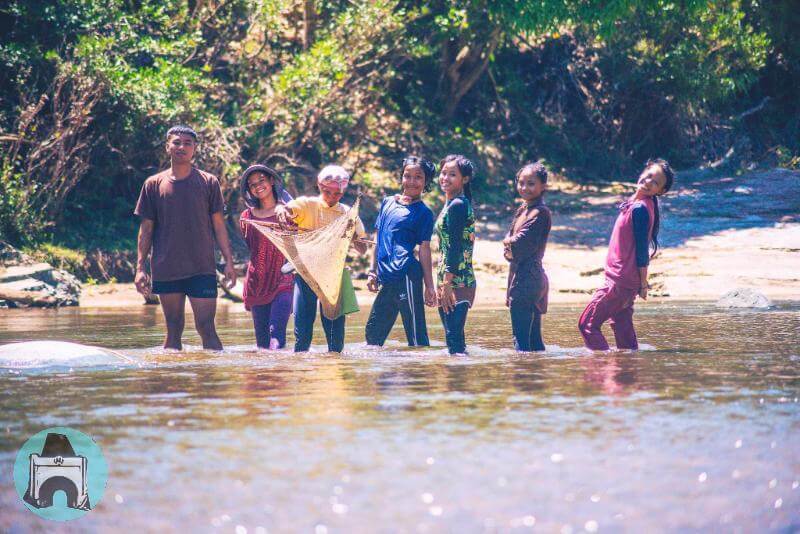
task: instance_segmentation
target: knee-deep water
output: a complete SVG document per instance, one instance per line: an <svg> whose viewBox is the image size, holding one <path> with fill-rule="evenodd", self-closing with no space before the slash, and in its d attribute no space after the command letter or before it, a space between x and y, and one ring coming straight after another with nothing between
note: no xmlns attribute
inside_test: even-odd
<svg viewBox="0 0 800 534"><path fill-rule="evenodd" d="M590 354L583 350L577 329L578 307L553 306L543 322L545 354L513 353L508 310L471 310L467 326L468 356L448 357L441 325L434 311L428 314L429 330L438 347L407 350L399 319L384 350L363 345L364 311L348 319L346 349L342 355L327 355L318 322L313 353L255 352L250 314L222 307L216 321L225 352L202 352L188 315L184 353L161 351L164 325L158 308L122 309L3 310L0 314L0 342L55 339L108 347L127 357L106 362L0 362L0 531L253 532L506 532L534 528L549 532L702 530L743 531L798 531L800 520L800 305L783 304L767 311L728 311L705 305L670 303L638 306L635 321L643 350L636 353ZM28 437L52 425L72 427L93 437L105 455L110 474L102 502L79 520L50 524L30 513L15 492L11 471L17 451Z"/></svg>

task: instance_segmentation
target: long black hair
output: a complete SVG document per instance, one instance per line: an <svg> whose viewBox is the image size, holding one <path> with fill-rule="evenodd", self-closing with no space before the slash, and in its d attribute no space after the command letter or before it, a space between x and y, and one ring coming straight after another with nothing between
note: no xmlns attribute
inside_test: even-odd
<svg viewBox="0 0 800 534"><path fill-rule="evenodd" d="M260 201L250 193L248 178L254 173L259 172L272 179L272 189L273 195L277 203L283 203L282 185L282 181L276 170L262 164L256 164L247 168L243 173L240 180L240 195L244 200L246 205L251 208L260 208Z"/></svg>
<svg viewBox="0 0 800 534"><path fill-rule="evenodd" d="M429 160L415 156L408 156L403 159L400 174L400 179L402 182L402 177L406 167L409 166L419 166L423 171L425 179L425 184L423 190L425 192L429 192L431 188L436 170L436 166Z"/></svg>
<svg viewBox="0 0 800 534"><path fill-rule="evenodd" d="M644 169L646 169L653 165L659 165L666 178L663 190L660 194L666 194L671 188L673 184L675 174L669 163L665 159L660 158L650 159L646 163ZM652 197L654 208L654 218L652 230L652 239L653 249L650 257L652 258L656 255L659 245L657 240L660 223L660 213L657 195Z"/></svg>
<svg viewBox="0 0 800 534"><path fill-rule="evenodd" d="M444 166L446 164L450 162L455 162L461 175L471 179L464 184L463 191L466 198L472 201L472 196L470 184L474 175L474 164L469 159L462 155L458 154L450 154L441 160L439 164L440 171Z"/></svg>

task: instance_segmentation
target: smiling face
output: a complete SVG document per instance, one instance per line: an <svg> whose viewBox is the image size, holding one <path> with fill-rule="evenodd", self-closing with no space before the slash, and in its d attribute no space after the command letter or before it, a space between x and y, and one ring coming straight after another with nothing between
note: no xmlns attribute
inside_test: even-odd
<svg viewBox="0 0 800 534"><path fill-rule="evenodd" d="M344 192L337 184L329 182L325 183L318 183L318 187L320 192L320 196L325 203L330 207L332 207L338 203L343 196Z"/></svg>
<svg viewBox="0 0 800 534"><path fill-rule="evenodd" d="M541 181L534 170L530 169L526 169L518 176L516 187L521 198L528 203L540 197L546 188L546 184Z"/></svg>
<svg viewBox="0 0 800 534"><path fill-rule="evenodd" d="M253 172L248 177L248 188L253 197L257 198L261 201L269 199L273 196L273 179L262 172Z"/></svg>
<svg viewBox="0 0 800 534"><path fill-rule="evenodd" d="M414 199L421 197L423 191L425 186L425 175L421 166L417 165L406 165L403 170L401 185L402 193L407 196Z"/></svg>
<svg viewBox="0 0 800 534"><path fill-rule="evenodd" d="M468 178L464 177L461 173L456 162L454 160L446 163L442 166L439 178L439 184L442 190L445 194L447 198L453 198L460 195L464 189L464 184L468 182Z"/></svg>
<svg viewBox="0 0 800 534"><path fill-rule="evenodd" d="M640 176L637 182L637 193L644 196L650 197L662 194L665 188L667 178L661 166L657 164L652 164L645 169Z"/></svg>
<svg viewBox="0 0 800 534"><path fill-rule="evenodd" d="M195 152L196 144L195 138L188 134L173 134L168 138L166 148L167 152L170 157L173 164L183 164L190 163Z"/></svg>

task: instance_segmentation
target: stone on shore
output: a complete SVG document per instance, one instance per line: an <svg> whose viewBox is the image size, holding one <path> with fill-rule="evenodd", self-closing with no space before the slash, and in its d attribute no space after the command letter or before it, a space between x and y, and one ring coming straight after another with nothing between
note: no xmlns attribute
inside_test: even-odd
<svg viewBox="0 0 800 534"><path fill-rule="evenodd" d="M773 305L770 300L764 295L758 291L750 288L737 288L726 293L717 301L716 306L724 308L768 308Z"/></svg>
<svg viewBox="0 0 800 534"><path fill-rule="evenodd" d="M78 306L81 289L81 284L76 277L64 271L59 270L46 263L39 263L5 243L0 242L0 307L39 306L45 307L72 306Z"/></svg>

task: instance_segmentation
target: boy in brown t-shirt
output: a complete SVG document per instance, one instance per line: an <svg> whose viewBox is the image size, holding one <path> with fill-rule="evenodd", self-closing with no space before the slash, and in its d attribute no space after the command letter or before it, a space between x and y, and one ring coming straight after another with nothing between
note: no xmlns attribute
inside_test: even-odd
<svg viewBox="0 0 800 534"><path fill-rule="evenodd" d="M217 285L214 255L214 239L218 243L226 263L224 274L227 284L232 287L236 280L231 251L223 214L223 199L217 178L196 168L192 164L197 138L195 131L186 126L175 126L168 131L166 149L171 159L171 168L148 178L143 185L134 213L142 219L138 239L138 256L135 283L138 291L145 296L151 292L159 295L167 326L164 348L180 349L185 316L185 300L188 295L195 318L195 325L206 349L222 350L222 345L216 332L214 321L216 310ZM152 249L152 288L145 269L146 260Z"/></svg>

